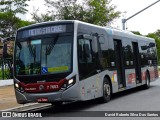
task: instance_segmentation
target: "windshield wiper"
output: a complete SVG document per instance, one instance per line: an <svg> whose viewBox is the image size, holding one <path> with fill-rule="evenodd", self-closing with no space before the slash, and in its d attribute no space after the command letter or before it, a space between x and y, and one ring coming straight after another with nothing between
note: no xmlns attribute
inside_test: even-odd
<svg viewBox="0 0 160 120"><path fill-rule="evenodd" d="M32 56L35 57L35 54L31 45L30 41L28 42L27 42L29 50Z"/></svg>
<svg viewBox="0 0 160 120"><path fill-rule="evenodd" d="M54 47L59 37L57 34L56 37L52 40L51 41L47 47L46 54L47 55L49 55Z"/></svg>

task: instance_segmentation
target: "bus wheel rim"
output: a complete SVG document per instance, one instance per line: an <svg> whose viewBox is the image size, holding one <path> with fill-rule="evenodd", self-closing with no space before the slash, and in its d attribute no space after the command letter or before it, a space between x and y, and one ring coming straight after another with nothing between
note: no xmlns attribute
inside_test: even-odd
<svg viewBox="0 0 160 120"><path fill-rule="evenodd" d="M104 94L105 96L109 96L110 94L110 85L108 84L104 84Z"/></svg>

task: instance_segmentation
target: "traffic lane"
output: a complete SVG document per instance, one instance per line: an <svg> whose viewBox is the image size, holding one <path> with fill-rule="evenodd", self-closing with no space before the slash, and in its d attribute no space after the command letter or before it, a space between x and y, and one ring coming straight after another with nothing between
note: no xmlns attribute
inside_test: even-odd
<svg viewBox="0 0 160 120"><path fill-rule="evenodd" d="M72 109L78 109L78 108L82 110L91 111L127 111L131 110L132 111L139 111L153 110L160 111L160 103L159 105L160 99L160 91L159 93L160 87L160 81L158 78L158 80L151 83L151 87L148 89L144 89L141 87L118 93L114 94L110 102L108 103L100 104L96 104L99 102L96 100L94 100L83 102L73 104ZM66 108L68 107L67 105Z"/></svg>
<svg viewBox="0 0 160 120"><path fill-rule="evenodd" d="M135 120L159 120L159 118L153 117L104 117L82 117L80 112L77 116L78 117L74 117L72 116L76 116L77 113L74 111L85 111L87 114L87 111L160 111L160 103L159 105L160 97L160 92L159 94L160 86L160 80L158 80L156 81L151 83L151 85L150 89L144 90L140 88L138 89L134 89L127 91L119 93L113 95L112 100L108 103L101 104L97 101L99 100L93 100L82 102L77 102L64 105L63 105L60 107L51 107L47 109L42 109L34 111L27 111L30 112L38 112L42 113L43 117L38 119L55 120L76 120L74 119L81 120L85 120L83 119L92 120L90 119L95 120L99 119L110 120ZM12 120L12 118L7 118L7 120ZM22 118L25 119L27 118Z"/></svg>
<svg viewBox="0 0 160 120"><path fill-rule="evenodd" d="M47 115L52 116L64 116L65 114L73 116L71 115L76 114L71 112L73 111L160 111L160 103L159 105L160 99L160 91L159 93L160 87L160 80L154 81L156 82L151 83L151 87L148 89L146 89L146 90L140 87L135 89L133 89L126 91L120 93L114 94L110 102L108 103L99 103L99 101L97 100L93 100L82 102L77 102L63 105L59 107L50 107L52 108L37 111L37 112L48 113L52 113Z"/></svg>

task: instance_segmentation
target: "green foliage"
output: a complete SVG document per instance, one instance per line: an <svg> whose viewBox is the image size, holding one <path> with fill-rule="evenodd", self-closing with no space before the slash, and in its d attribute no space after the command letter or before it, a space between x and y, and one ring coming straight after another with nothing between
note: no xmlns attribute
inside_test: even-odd
<svg viewBox="0 0 160 120"><path fill-rule="evenodd" d="M23 14L27 12L27 9L24 8L29 5L26 4L27 1L31 1L29 0L1 0L0 3L1 8L0 11L0 37L4 37L2 38L14 36L15 33L18 28L31 24L32 24L32 22L24 21L17 17L16 14L21 13L19 14Z"/></svg>
<svg viewBox="0 0 160 120"><path fill-rule="evenodd" d="M133 33L137 35L143 35L138 31L130 31Z"/></svg>
<svg viewBox="0 0 160 120"><path fill-rule="evenodd" d="M0 28L0 33L2 33L1 37L8 37L14 34L15 28L16 28L16 24L15 23L19 22L19 18L18 18L13 14L10 12L3 12L5 13L0 13L0 26L1 30Z"/></svg>
<svg viewBox="0 0 160 120"><path fill-rule="evenodd" d="M108 22L114 21L112 20L116 18L119 17L120 12L116 12L114 11L115 7L116 6L109 6L110 2L111 1L105 0L89 0L88 3L89 9L87 13L87 22L99 25L106 26Z"/></svg>
<svg viewBox="0 0 160 120"><path fill-rule="evenodd" d="M32 18L34 21L39 23L45 21L56 20L52 17L54 16L49 15L48 13L44 14L41 14L39 17L38 12L40 10L36 9L38 10L33 10L35 11L31 14L32 16Z"/></svg>
<svg viewBox="0 0 160 120"><path fill-rule="evenodd" d="M16 16L18 13L23 14L27 12L27 9L24 7L29 6L26 3L26 1L31 1L29 0L1 0L0 3L0 33L0 37L4 38L8 37L15 36L15 32L16 32L18 28L31 24L33 23L31 22L22 20ZM5 79L7 78L11 78L12 76L12 71L11 67L13 63L12 59L13 55L13 41L9 41L8 43L7 41L7 46L10 46L7 50L8 55L7 58L3 59L3 61L8 61L8 62L4 64L6 64L10 67L8 68L3 71ZM0 70L0 78L2 78L2 70ZM0 50L2 56L2 47L3 45L1 43L1 48ZM2 58L0 61L2 67ZM2 57L1 55L0 57Z"/></svg>
<svg viewBox="0 0 160 120"><path fill-rule="evenodd" d="M27 9L25 7L29 5L25 3L28 1L31 1L29 0L2 0L0 1L0 5L2 8L1 7L0 12L11 12L9 13L15 14L19 13L23 14L27 12Z"/></svg>
<svg viewBox="0 0 160 120"><path fill-rule="evenodd" d="M19 28L30 25L36 23L31 21L20 20L16 25L17 25L17 28Z"/></svg>
<svg viewBox="0 0 160 120"><path fill-rule="evenodd" d="M0 69L0 80L3 80L3 74L4 74L4 79L10 79L8 78L9 72L9 70L7 69L3 71ZM4 73L3 73L3 72L4 72Z"/></svg>
<svg viewBox="0 0 160 120"><path fill-rule="evenodd" d="M39 10L35 10L32 14L33 19L37 22L47 21L52 20L78 20L94 24L99 25L105 26L114 19L118 17L119 17L120 13L121 12L115 11L115 6L111 5L109 0L83 0L80 2L76 0L69 1L67 0L61 0L55 1L49 0L45 0L46 4L46 5L48 8L48 9L47 13L39 15L38 14Z"/></svg>
<svg viewBox="0 0 160 120"><path fill-rule="evenodd" d="M32 22L22 20L14 15L13 13L9 12L0 12L0 29L1 27L0 32L1 33L0 37L4 37L2 38L14 36L15 33L18 28L28 25L34 23Z"/></svg>

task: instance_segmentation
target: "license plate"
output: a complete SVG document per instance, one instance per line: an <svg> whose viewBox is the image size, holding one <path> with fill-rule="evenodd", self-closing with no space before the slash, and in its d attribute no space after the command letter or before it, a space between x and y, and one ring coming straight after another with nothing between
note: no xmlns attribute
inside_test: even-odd
<svg viewBox="0 0 160 120"><path fill-rule="evenodd" d="M48 98L38 98L37 101L40 102L48 102Z"/></svg>

